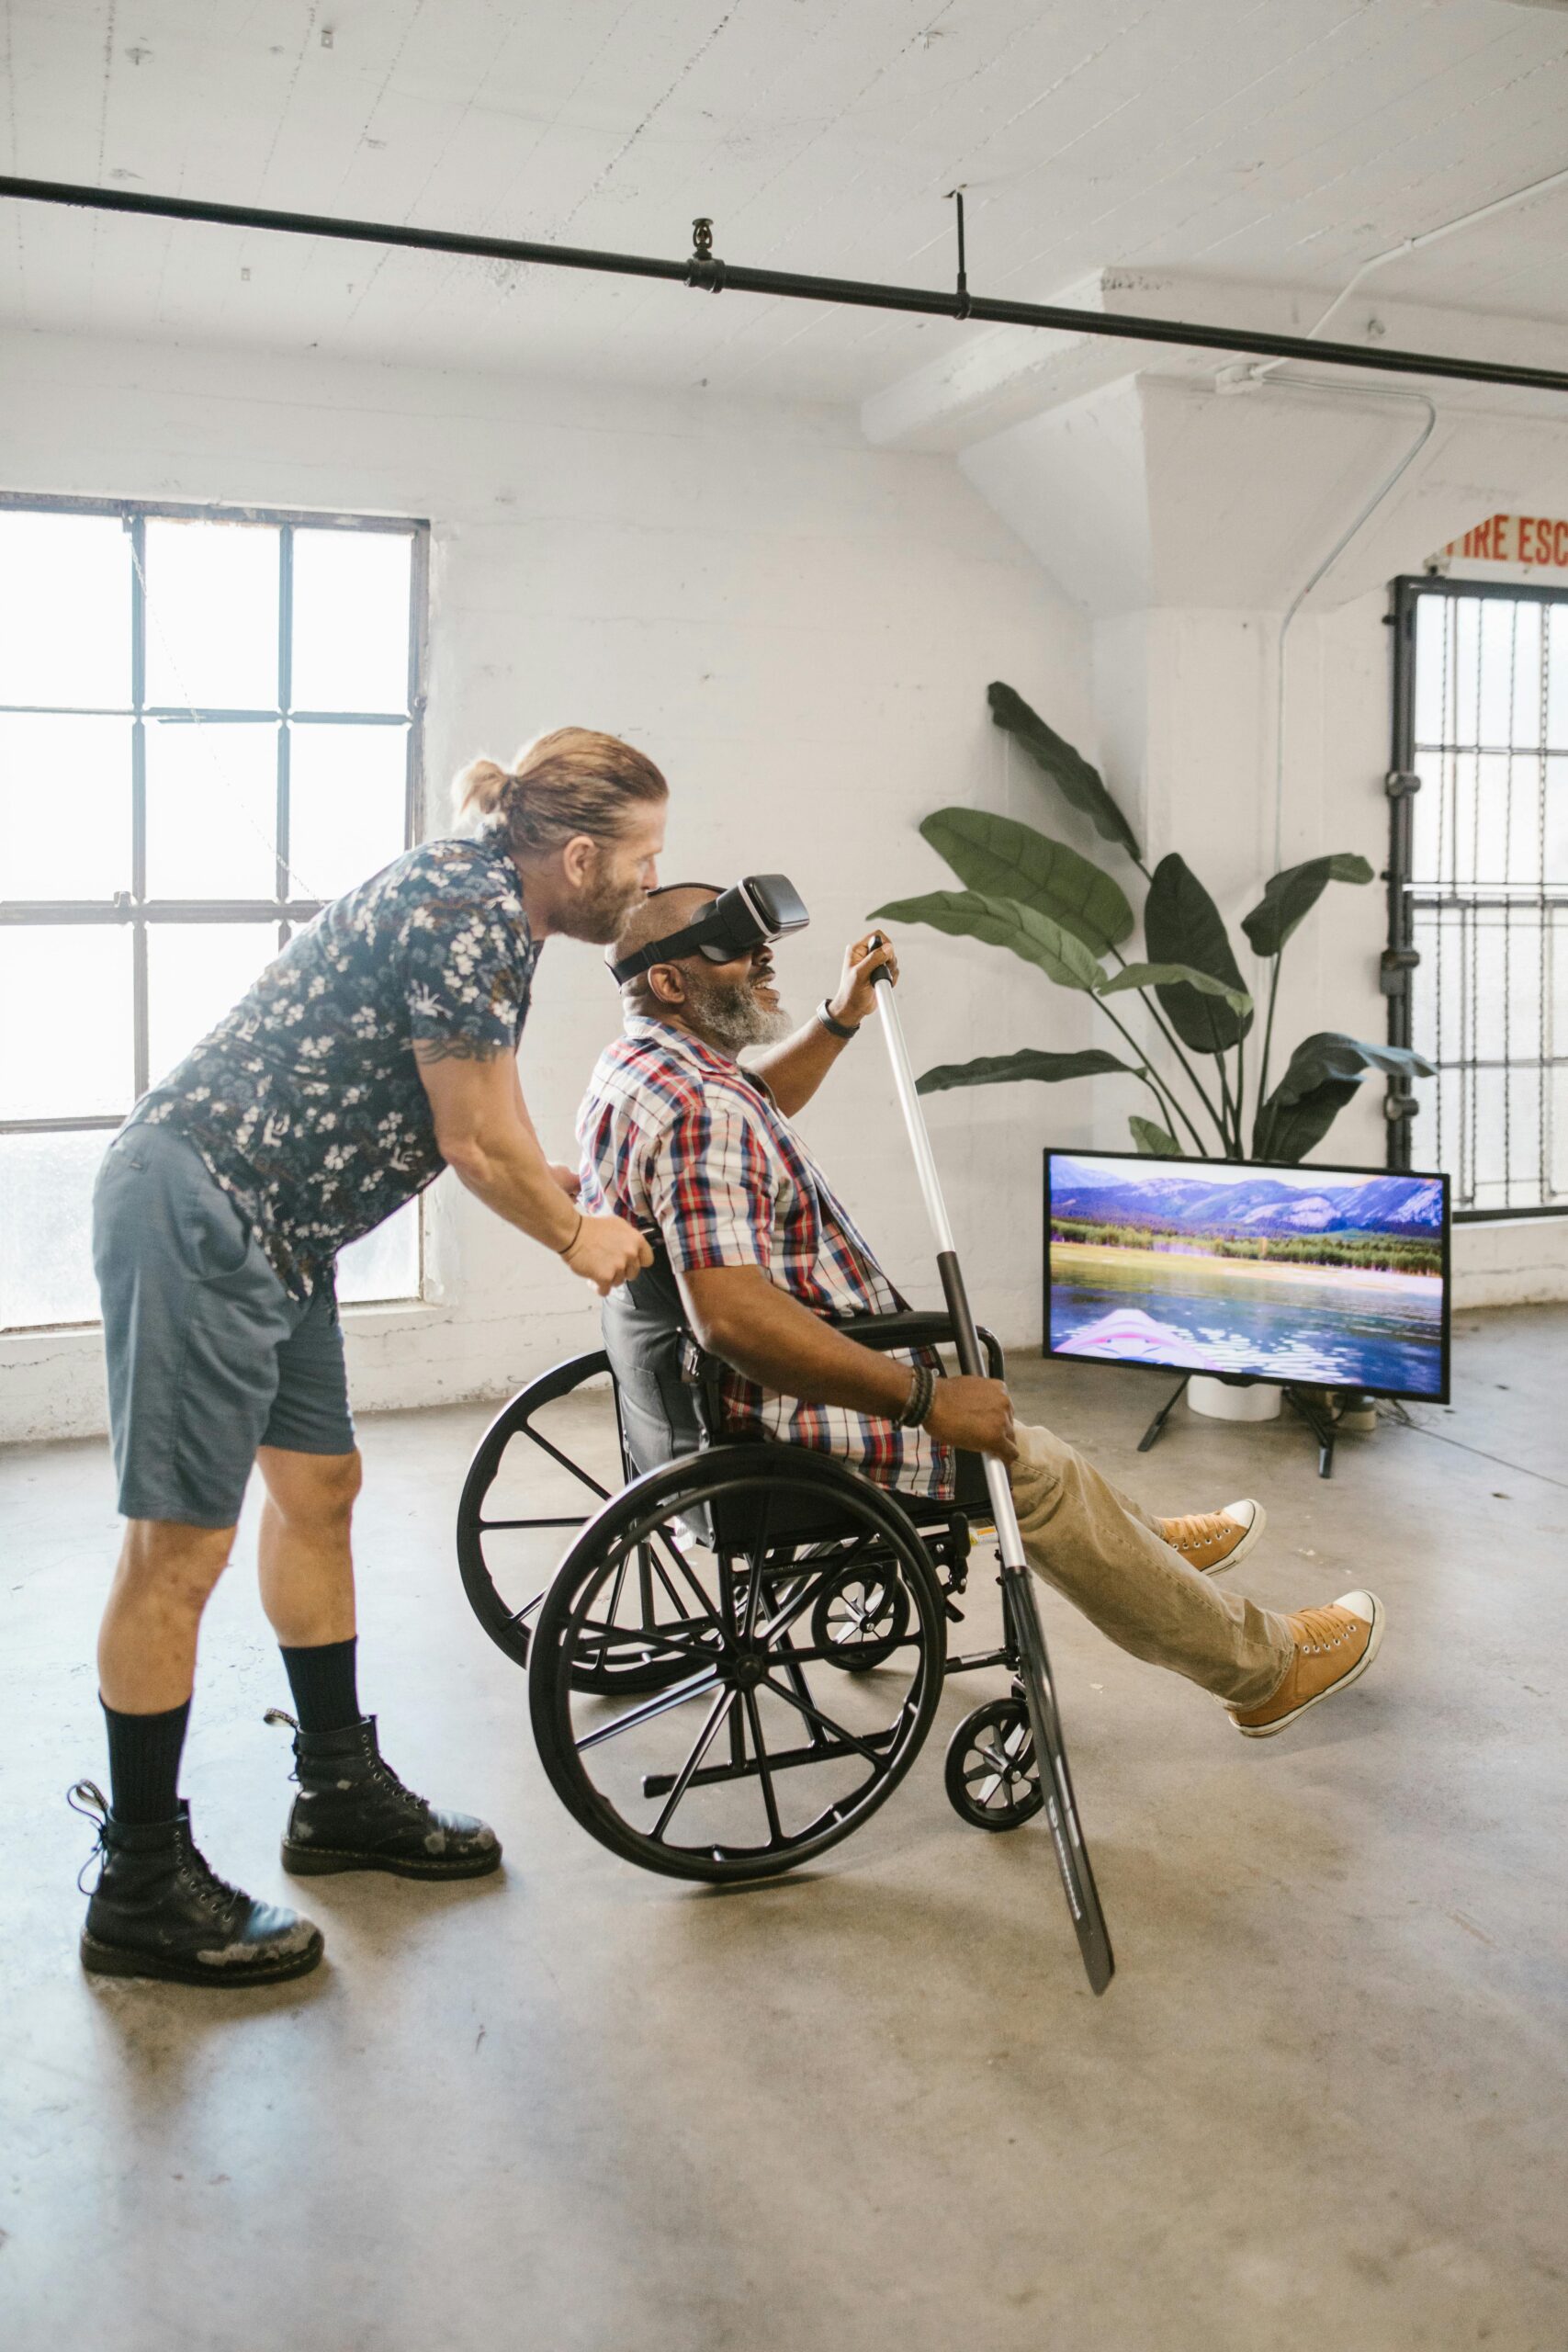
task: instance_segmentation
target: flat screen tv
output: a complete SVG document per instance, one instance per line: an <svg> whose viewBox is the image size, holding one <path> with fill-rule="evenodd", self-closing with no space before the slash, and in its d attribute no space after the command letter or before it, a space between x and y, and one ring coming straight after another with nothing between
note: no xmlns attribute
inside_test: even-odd
<svg viewBox="0 0 1568 2352"><path fill-rule="evenodd" d="M1449 1195L1445 1176L1351 1169L1167 1159L1050 1149L1045 1154L1045 1354L1443 1403L1449 1396Z"/></svg>

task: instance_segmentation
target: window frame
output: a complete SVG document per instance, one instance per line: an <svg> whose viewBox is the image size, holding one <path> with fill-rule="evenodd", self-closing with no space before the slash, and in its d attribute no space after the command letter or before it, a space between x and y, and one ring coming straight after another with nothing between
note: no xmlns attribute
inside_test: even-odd
<svg viewBox="0 0 1568 2352"><path fill-rule="evenodd" d="M1406 1048L1414 1045L1414 984L1422 959L1415 946L1415 916L1423 888L1414 870L1414 799L1420 784L1416 771L1416 615L1425 597L1568 605L1568 586L1461 578L1431 572L1398 577L1391 582L1388 623L1393 634L1392 763L1384 784L1390 804L1389 859L1384 876L1387 888L1387 941L1381 963L1381 984L1387 1001L1387 1041ZM1384 1108L1388 1125L1387 1165L1394 1171L1412 1168L1416 1102L1413 1080L1393 1076L1386 1081ZM1453 1207L1453 1222L1476 1224L1518 1219L1568 1218L1568 1202L1484 1207ZM1544 909L1551 892L1568 907L1568 884L1551 884L1542 876L1538 885L1535 903Z"/></svg>
<svg viewBox="0 0 1568 2352"><path fill-rule="evenodd" d="M430 522L425 518L231 503L89 497L0 491L0 511L118 517L129 537L130 560L131 700L118 707L0 705L0 715L123 718L131 728L131 886L110 899L0 899L0 926L12 929L109 924L131 928L133 1091L123 1113L34 1119L0 1118L0 1136L115 1131L158 1075L150 1069L148 936L152 925L273 922L280 950L296 928L312 919L325 902L289 896L288 849L291 723L403 726L407 730L403 820L405 849L423 838L425 812L423 725L427 697ZM158 519L260 526L279 530L277 702L275 707L248 709L149 704L146 696L145 535L147 522ZM149 899L146 896L147 732L148 723L276 724L276 888L271 899ZM293 536L297 529L331 529L406 537L412 542L406 712L319 711L292 704ZM414 1299L367 1303L378 1306L417 1304L424 1293L423 1217L420 1219ZM92 1328L88 1326L14 1326L7 1329Z"/></svg>

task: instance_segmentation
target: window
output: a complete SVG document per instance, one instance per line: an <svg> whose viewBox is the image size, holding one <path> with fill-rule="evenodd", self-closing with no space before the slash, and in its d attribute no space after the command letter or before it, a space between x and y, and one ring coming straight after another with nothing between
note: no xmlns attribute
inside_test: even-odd
<svg viewBox="0 0 1568 2352"><path fill-rule="evenodd" d="M136 1100L224 1012L299 925L418 837L426 526L414 523L288 514L230 514L126 502L0 500L0 1329L86 1322L97 1314L89 1248L91 1187L107 1140ZM342 1255L341 1295L347 1301L412 1297L419 1292L419 1208L413 1204Z"/></svg>
<svg viewBox="0 0 1568 2352"><path fill-rule="evenodd" d="M1402 579L1394 586L1395 702L1389 944L1383 962L1392 1042L1412 1045L1437 1067L1434 1079L1389 1088L1392 1164L1441 1167L1451 1174L1456 1216L1472 1217L1568 1212L1568 592L1431 579Z"/></svg>

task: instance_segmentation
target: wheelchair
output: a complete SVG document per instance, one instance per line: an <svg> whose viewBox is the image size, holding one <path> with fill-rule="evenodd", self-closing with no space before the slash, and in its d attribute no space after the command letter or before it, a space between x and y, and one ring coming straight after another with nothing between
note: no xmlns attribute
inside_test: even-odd
<svg viewBox="0 0 1568 2352"><path fill-rule="evenodd" d="M686 1328L674 1278L663 1256L604 1304L602 1350L577 1356L528 1385L502 1409L477 1448L460 1497L456 1544L464 1591L487 1634L527 1676L531 1727L548 1780L570 1813L601 1845L642 1868L682 1879L732 1884L765 1880L815 1859L865 1823L911 1769L931 1728L944 1676L993 1668L1020 1673L1020 1644L1004 1585L1002 1645L970 1656L948 1651L977 1534L991 1531L982 1459L960 1454L953 1500L942 1503L881 1487L844 1461L804 1447L724 1435L716 1365ZM964 1821L996 1833L1026 1823L1044 1804L1024 1692L1015 1678L1010 1691L973 1709L953 1733L946 1758L946 1794ZM947 1315L909 1311L838 1321L846 1335L876 1351L944 1344L954 1336ZM584 1461L581 1437L549 1427L592 1383L611 1388L618 1468ZM541 1546L571 1531L555 1574L541 1584ZM574 1510L540 1512L540 1481L564 1487ZM989 1373L1004 1376L998 1343L981 1333Z"/></svg>

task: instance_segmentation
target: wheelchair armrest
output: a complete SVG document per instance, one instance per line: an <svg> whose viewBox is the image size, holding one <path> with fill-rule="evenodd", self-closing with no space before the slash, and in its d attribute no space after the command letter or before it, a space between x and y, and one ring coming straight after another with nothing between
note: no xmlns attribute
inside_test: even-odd
<svg viewBox="0 0 1568 2352"><path fill-rule="evenodd" d="M946 1344L953 1340L952 1318L944 1312L906 1309L886 1314L863 1314L831 1318L832 1329L879 1353L905 1347Z"/></svg>
<svg viewBox="0 0 1568 2352"><path fill-rule="evenodd" d="M941 1346L953 1342L953 1320L946 1312L906 1309L886 1314L826 1318L833 1329L879 1353L903 1348ZM682 1375L686 1382L713 1396L716 1414L716 1384L725 1368L722 1360L704 1350L689 1331L682 1342ZM977 1328L990 1378L1005 1379L1005 1363L1000 1344L987 1329Z"/></svg>
<svg viewBox="0 0 1568 2352"><path fill-rule="evenodd" d="M952 1317L944 1311L900 1310L890 1314L857 1316L833 1319L832 1327L860 1344L877 1351L889 1351L896 1349L952 1344L954 1337ZM993 1333L982 1328L978 1331L991 1377L998 1379L1005 1377L1003 1353Z"/></svg>

